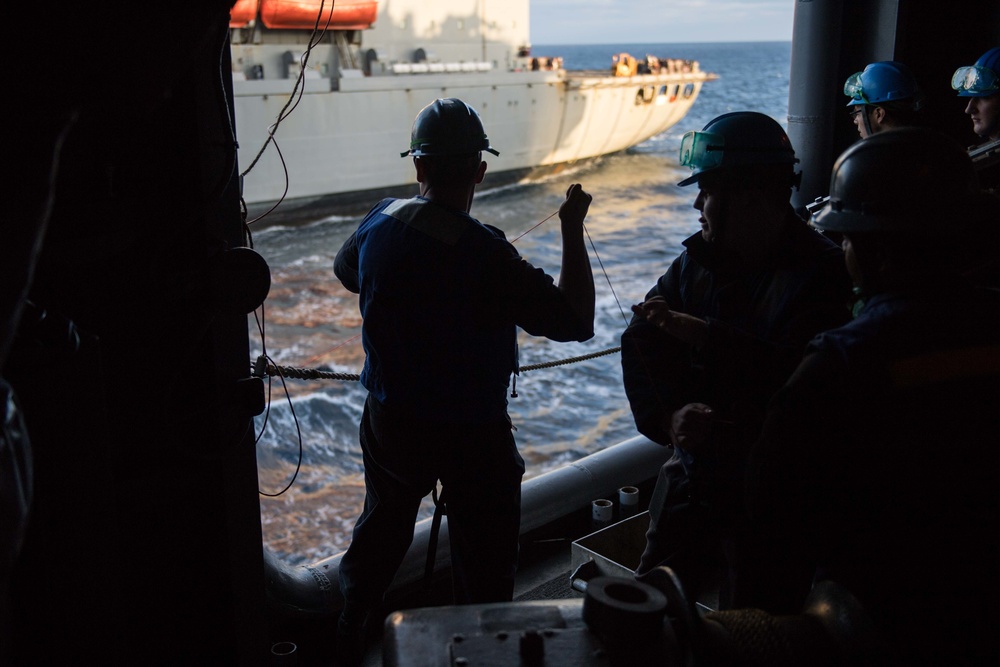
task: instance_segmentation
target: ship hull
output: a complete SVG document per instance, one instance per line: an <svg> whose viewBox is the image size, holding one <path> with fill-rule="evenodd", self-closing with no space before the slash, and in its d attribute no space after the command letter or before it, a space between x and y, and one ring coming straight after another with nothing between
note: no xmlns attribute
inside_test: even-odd
<svg viewBox="0 0 1000 667"><path fill-rule="evenodd" d="M274 145L260 154L273 124L288 104L295 82L291 79L265 79L234 82L235 115L244 195L252 216L283 200L279 210L287 216L355 208L364 203L370 205L379 195L396 194L415 187L412 162L399 156L409 145L411 121L422 107L439 97L458 97L479 110L493 146L499 150L500 157L488 156L490 180L487 185L517 180L530 174L625 150L669 129L686 115L710 74L699 72L639 75L621 78L600 72L569 72L560 70L423 74L339 78L334 87L328 78L307 78L295 109L274 129Z"/></svg>

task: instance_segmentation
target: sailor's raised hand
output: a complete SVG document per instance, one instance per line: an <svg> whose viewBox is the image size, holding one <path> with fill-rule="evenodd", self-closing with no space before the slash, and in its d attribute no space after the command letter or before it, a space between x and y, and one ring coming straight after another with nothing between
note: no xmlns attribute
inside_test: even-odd
<svg viewBox="0 0 1000 667"><path fill-rule="evenodd" d="M563 224L583 225L582 224L587 214L592 200L592 196L584 190L580 184L576 183L570 186L567 191L565 200L560 207L559 212L559 218Z"/></svg>

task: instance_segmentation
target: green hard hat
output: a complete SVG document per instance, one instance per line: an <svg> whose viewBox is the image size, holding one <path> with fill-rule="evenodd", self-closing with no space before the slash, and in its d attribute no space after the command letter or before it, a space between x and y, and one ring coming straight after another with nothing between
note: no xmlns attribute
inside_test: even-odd
<svg viewBox="0 0 1000 667"><path fill-rule="evenodd" d="M772 118L762 113L751 111L725 113L712 120L700 131L687 132L682 138L679 160L682 166L691 166L695 173L677 184L681 186L686 186L697 182L704 175L735 168L749 168L763 166L787 165L790 182L793 174L793 166L797 161L790 140L782 127Z"/></svg>

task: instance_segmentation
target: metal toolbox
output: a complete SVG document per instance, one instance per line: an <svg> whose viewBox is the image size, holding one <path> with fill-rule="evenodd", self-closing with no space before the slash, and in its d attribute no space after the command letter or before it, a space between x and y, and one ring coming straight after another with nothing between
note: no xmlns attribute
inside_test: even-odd
<svg viewBox="0 0 1000 667"><path fill-rule="evenodd" d="M571 543L571 557L572 585L575 590L582 591L586 590L586 581L595 576L633 577L646 544L646 534L649 524L649 512L645 511L601 529Z"/></svg>

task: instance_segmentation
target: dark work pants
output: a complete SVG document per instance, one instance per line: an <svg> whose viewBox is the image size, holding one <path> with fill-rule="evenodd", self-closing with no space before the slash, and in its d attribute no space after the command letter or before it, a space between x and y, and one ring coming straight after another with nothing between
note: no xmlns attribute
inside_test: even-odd
<svg viewBox="0 0 1000 667"><path fill-rule="evenodd" d="M517 451L509 421L504 417L487 424L461 424L432 421L394 412L368 396L361 421L360 440L364 456L366 495L363 511L355 526L351 543L340 564L340 583L345 602L341 625L360 626L367 615L381 603L412 541L414 525L420 502L440 479L446 504L456 604L511 601L517 560L520 519L520 485L525 463Z"/></svg>
<svg viewBox="0 0 1000 667"><path fill-rule="evenodd" d="M650 501L650 524L646 536L646 546L636 572L640 576L661 565L669 566L678 577L690 597L697 599L704 593L718 587L720 608L729 608L738 592L737 573L744 558L746 523L742 498L742 466L739 462L697 461L683 449L675 449L674 455L662 466Z"/></svg>

